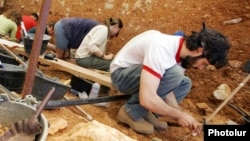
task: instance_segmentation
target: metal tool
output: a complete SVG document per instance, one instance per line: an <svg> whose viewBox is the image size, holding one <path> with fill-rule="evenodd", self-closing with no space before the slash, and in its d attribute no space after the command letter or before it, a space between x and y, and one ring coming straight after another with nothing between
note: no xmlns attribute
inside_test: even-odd
<svg viewBox="0 0 250 141"><path fill-rule="evenodd" d="M231 103L228 103L229 106L235 110L240 114L241 114L244 121L248 124L250 124L250 115L236 106Z"/></svg>
<svg viewBox="0 0 250 141"><path fill-rule="evenodd" d="M32 141L35 139L35 135L39 134L41 132L40 125L38 118L40 115L44 107L47 103L52 95L54 93L55 89L53 86L51 89L38 107L36 111L32 116L31 118L27 119L20 120L14 123L11 128L0 137L0 141L7 141L9 140L14 141L19 140Z"/></svg>
<svg viewBox="0 0 250 141"><path fill-rule="evenodd" d="M113 96L106 96L94 98L80 99L64 100L50 100L45 107L45 109L51 109L59 107L72 106L88 104L98 103L114 101L121 100L129 99L132 96L130 95L117 95Z"/></svg>

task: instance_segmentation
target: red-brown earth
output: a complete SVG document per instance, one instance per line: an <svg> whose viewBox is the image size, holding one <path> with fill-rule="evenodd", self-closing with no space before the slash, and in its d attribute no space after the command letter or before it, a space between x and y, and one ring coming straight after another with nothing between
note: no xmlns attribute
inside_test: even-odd
<svg viewBox="0 0 250 141"><path fill-rule="evenodd" d="M201 28L201 23L205 22L207 26L220 31L230 39L232 45L228 57L230 61L238 61L242 64L238 67L230 65L218 70L207 69L200 71L191 69L186 71L186 75L192 78L193 86L189 95L181 104L184 110L190 113L194 116L201 122L203 121L203 115L197 106L197 103L205 103L214 111L222 102L214 98L213 93L221 83L228 84L232 91L236 89L241 82L247 77L247 73L241 72L245 62L250 59L249 54L250 39L249 35L250 31L250 2L247 0L212 0L208 1L200 0L190 0L186 1L182 0L139 0L135 1L119 0L81 0L77 1L73 0L53 0L50 7L50 12L48 17L48 21L61 19L67 17L86 17L95 19L101 21L110 17L119 17L123 20L124 26L118 38L108 42L108 52L117 53L122 46L130 39L134 36L146 30L153 29L159 30L166 33L172 34L177 31L181 30L188 34L193 30L198 32ZM98 107L93 105L84 105L80 106L96 120L119 130L132 138L141 141L151 140L154 136L166 141L176 141L190 133L188 129L181 127L170 127L166 130L162 131L158 131L151 135L145 135L136 133L125 125L117 122L116 115L120 106L125 102L123 101L111 102L109 108ZM82 122L86 122L78 111L73 107L65 107L55 110L46 110L43 112L47 118L57 117L66 119L69 124L67 128L54 135L49 135L47 140L51 140L55 137L59 137L63 134L68 132L75 125ZM40 12L42 0L6 0L3 7L1 7L1 11L13 8L21 10L23 14L27 14L31 12ZM233 110L229 106L225 105L211 121L210 123L217 124L224 124L229 120L242 124L244 123L240 114ZM232 103L250 112L250 100L250 82L247 82L236 94L230 101ZM53 71L43 71L48 75L54 77L58 77L65 81L70 78L70 74L55 70ZM190 136L185 140L192 141L203 141L203 133L195 137ZM224 22L236 18L242 18L241 22L233 24L223 24Z"/></svg>

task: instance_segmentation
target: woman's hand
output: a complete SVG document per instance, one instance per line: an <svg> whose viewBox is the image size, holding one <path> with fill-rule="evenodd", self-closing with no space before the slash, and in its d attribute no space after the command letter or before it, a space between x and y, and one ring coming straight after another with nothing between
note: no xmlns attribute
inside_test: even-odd
<svg viewBox="0 0 250 141"><path fill-rule="evenodd" d="M103 59L106 60L112 60L114 58L114 54L111 53L107 55L104 55Z"/></svg>

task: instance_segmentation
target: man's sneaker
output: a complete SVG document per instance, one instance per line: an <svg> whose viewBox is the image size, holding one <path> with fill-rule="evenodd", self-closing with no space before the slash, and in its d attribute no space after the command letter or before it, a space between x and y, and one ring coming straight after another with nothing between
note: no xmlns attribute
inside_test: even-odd
<svg viewBox="0 0 250 141"><path fill-rule="evenodd" d="M124 104L120 109L117 115L117 118L119 121L128 125L135 131L139 133L148 134L152 134L154 132L154 128L152 124L149 123L142 118L136 121L132 120L129 116L125 110Z"/></svg>
<svg viewBox="0 0 250 141"><path fill-rule="evenodd" d="M152 124L153 124L154 128L157 129L163 130L167 128L168 126L168 124L164 121L162 121L158 120L152 112L148 112L146 116L145 115L144 119Z"/></svg>

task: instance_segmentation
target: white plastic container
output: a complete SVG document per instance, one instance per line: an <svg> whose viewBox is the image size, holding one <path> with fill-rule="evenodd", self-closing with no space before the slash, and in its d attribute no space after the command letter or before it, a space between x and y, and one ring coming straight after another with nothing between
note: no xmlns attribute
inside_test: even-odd
<svg viewBox="0 0 250 141"><path fill-rule="evenodd" d="M98 83L94 83L93 82L92 87L89 94L89 98L96 98L97 97L100 90L100 84Z"/></svg>
<svg viewBox="0 0 250 141"><path fill-rule="evenodd" d="M101 87L99 83L94 83L93 82L92 87L89 94L89 98L94 98L98 97L99 91L100 91L100 87ZM104 102L102 103L97 103L93 105L104 107L109 107L109 103Z"/></svg>

